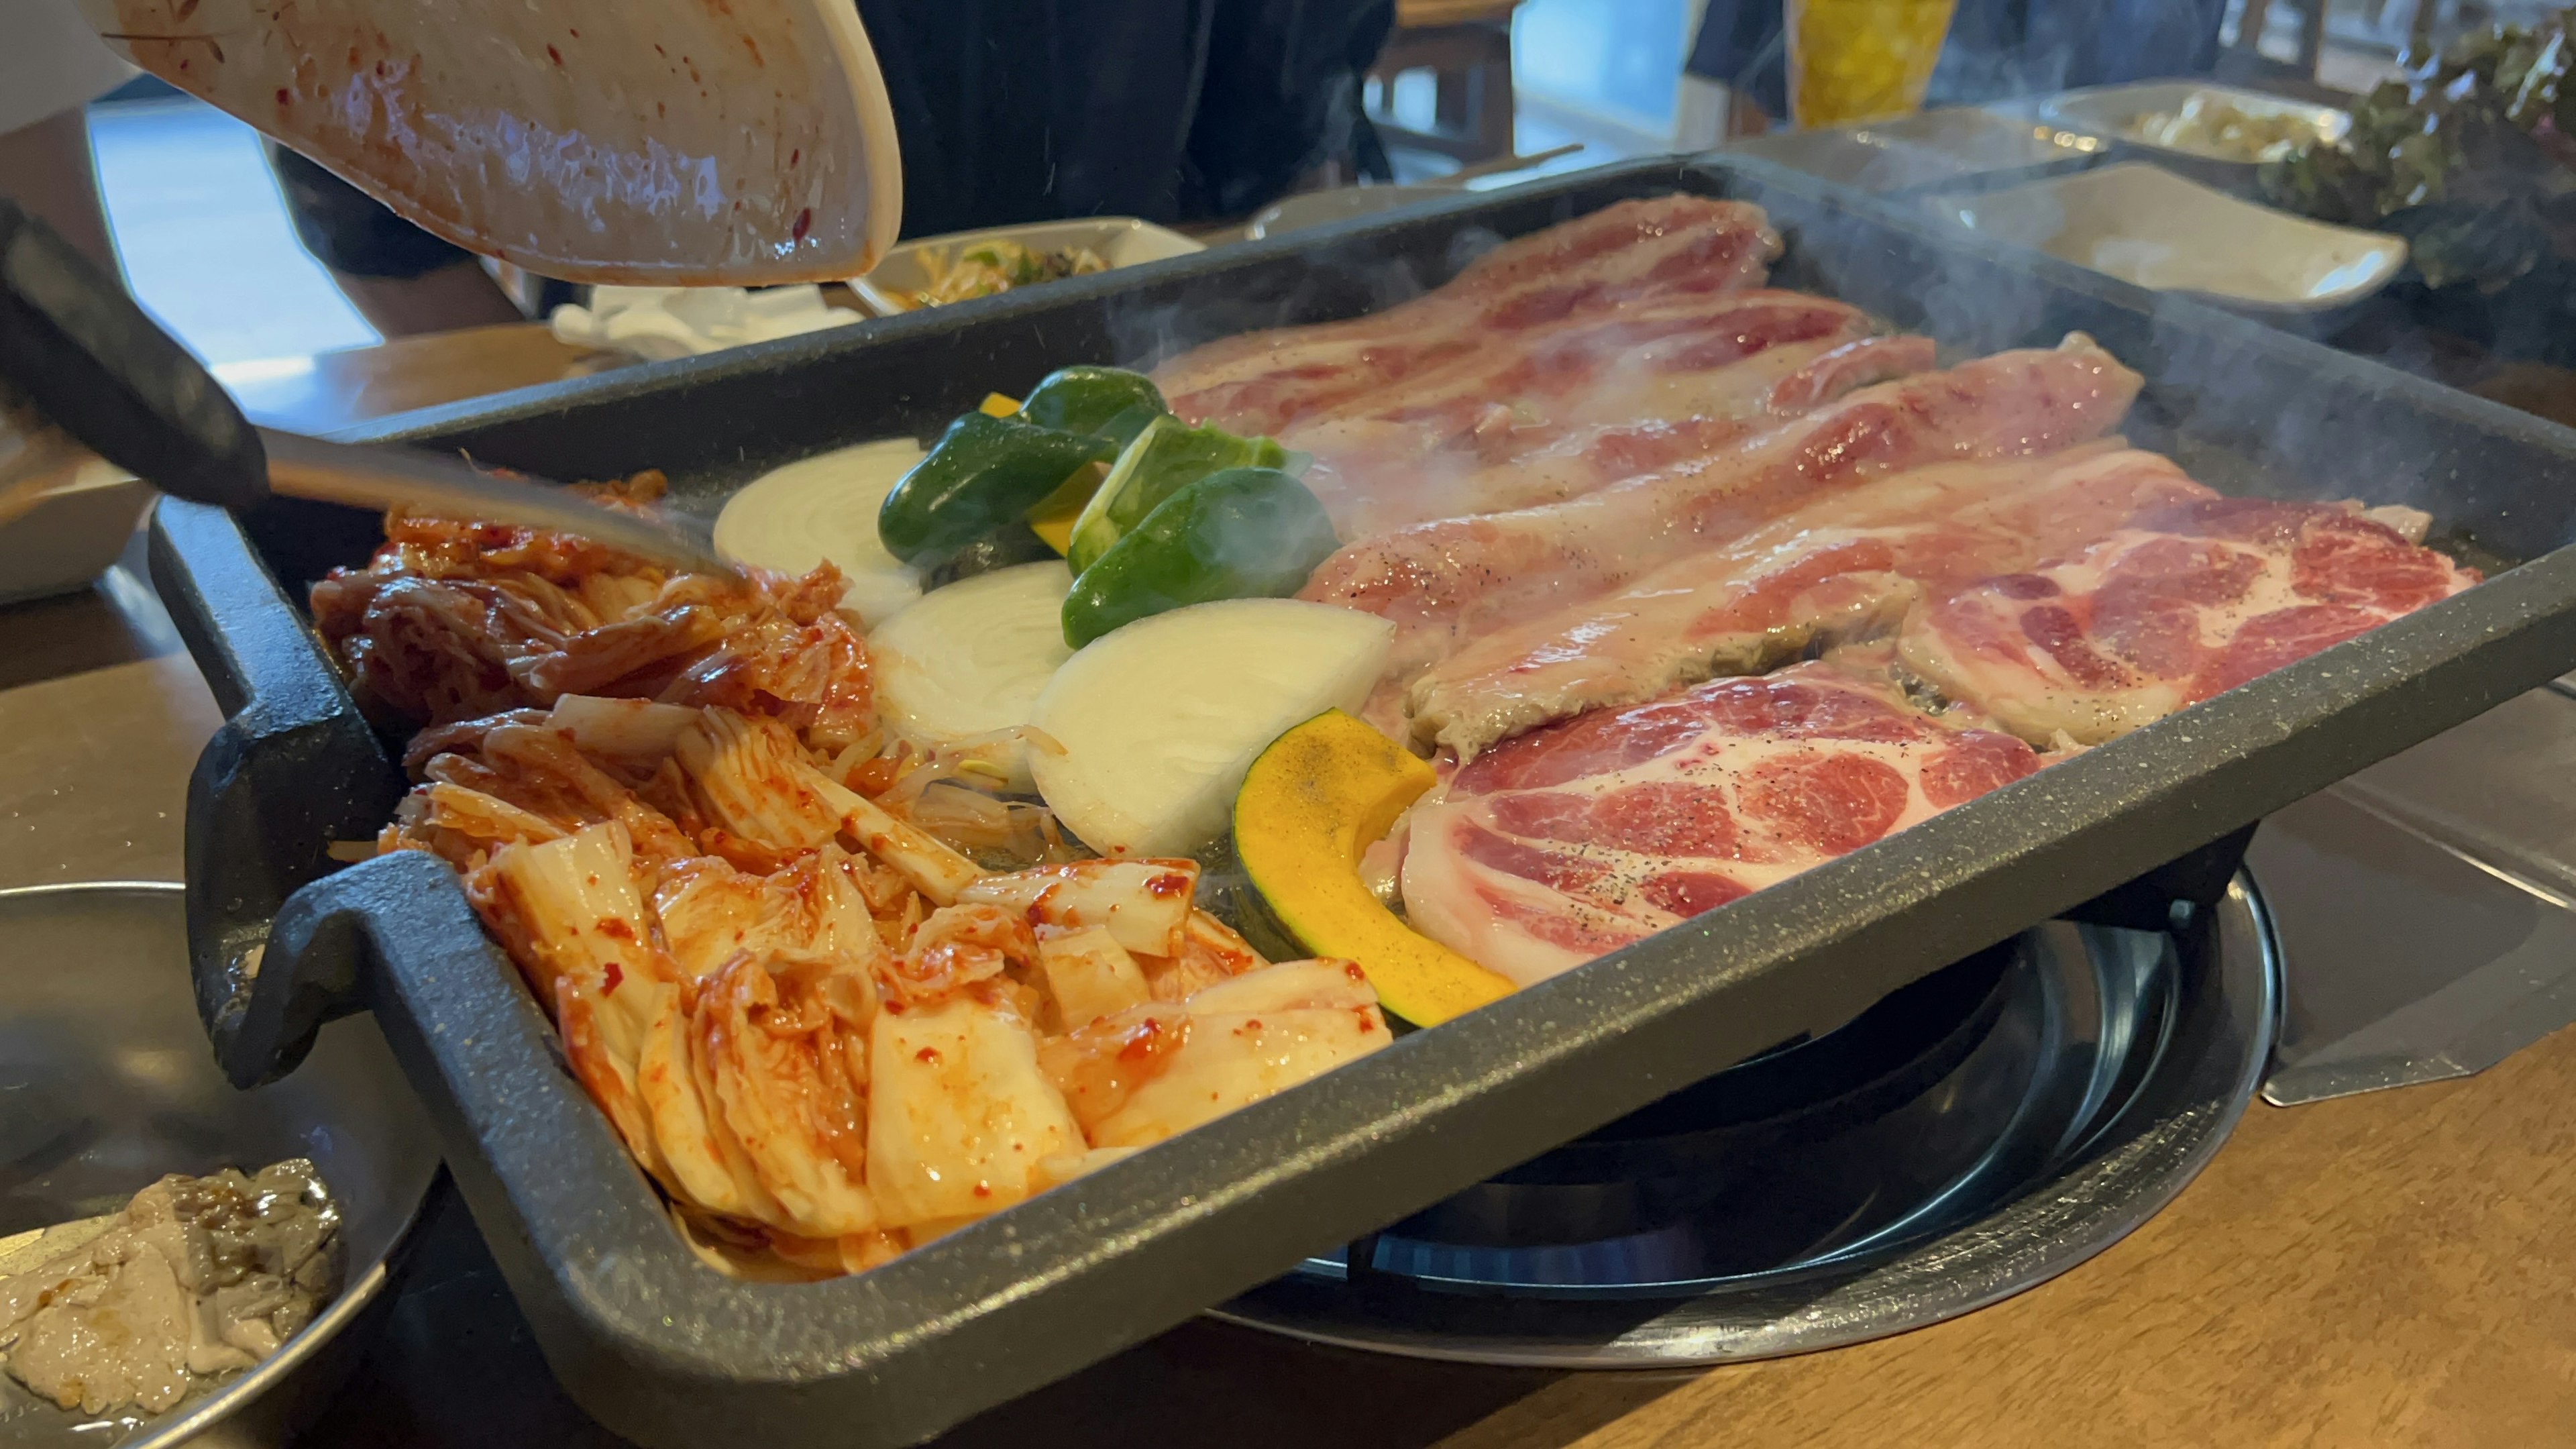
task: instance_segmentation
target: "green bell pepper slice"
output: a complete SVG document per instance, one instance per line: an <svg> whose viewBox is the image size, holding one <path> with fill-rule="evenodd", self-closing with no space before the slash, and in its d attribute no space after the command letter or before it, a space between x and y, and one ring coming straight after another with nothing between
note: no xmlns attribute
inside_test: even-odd
<svg viewBox="0 0 2576 1449"><path fill-rule="evenodd" d="M1221 470L1240 467L1282 469L1290 460L1288 452L1269 437L1245 439L1211 426L1192 429L1171 416L1155 418L1119 455L1109 474L1075 521L1067 559L1077 574L1086 570L1152 511L1192 483Z"/></svg>
<svg viewBox="0 0 2576 1449"><path fill-rule="evenodd" d="M929 453L904 476L886 498L878 518L879 536L889 552L906 562L935 564L1003 524L1020 519L1082 466L1114 457L1115 445L1106 439L1033 424L1021 417L998 418L977 411L956 419Z"/></svg>
<svg viewBox="0 0 2576 1449"><path fill-rule="evenodd" d="M1169 415L1169 407L1153 382L1143 374L1125 369L1094 366L1072 366L1050 373L1023 400L1021 414L1032 423L1073 432L1110 437L1123 448L1156 417Z"/></svg>
<svg viewBox="0 0 2576 1449"><path fill-rule="evenodd" d="M1339 545L1328 517L1318 498L1292 475L1273 467L1228 468L1194 480L1159 504L1078 576L1060 611L1067 645L1078 649L1128 622L1186 605L1230 598L1291 596Z"/></svg>

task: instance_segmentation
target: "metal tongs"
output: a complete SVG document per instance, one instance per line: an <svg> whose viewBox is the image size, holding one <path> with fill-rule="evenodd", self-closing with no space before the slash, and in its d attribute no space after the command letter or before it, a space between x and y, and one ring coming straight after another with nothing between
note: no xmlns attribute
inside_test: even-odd
<svg viewBox="0 0 2576 1449"><path fill-rule="evenodd" d="M735 574L704 536L662 520L613 509L546 480L482 472L459 458L419 449L345 444L253 426L205 368L140 309L117 283L46 225L0 198L0 523L23 513L94 453L171 496L239 511L281 494L379 511L390 509L569 532L682 570Z"/></svg>

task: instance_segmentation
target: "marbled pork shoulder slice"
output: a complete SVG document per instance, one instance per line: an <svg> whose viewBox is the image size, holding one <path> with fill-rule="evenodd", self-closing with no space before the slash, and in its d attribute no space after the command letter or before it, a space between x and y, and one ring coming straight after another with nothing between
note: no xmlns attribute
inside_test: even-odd
<svg viewBox="0 0 2576 1449"><path fill-rule="evenodd" d="M2381 519L2392 518L2420 535L2420 516L2401 509L2366 513L2359 504L2319 504L2213 497L2148 514L2064 562L1993 579L1927 606L1908 622L1898 646L1903 665L1956 700L1970 703L2025 739L2046 742L2062 735L2087 744L2105 741L2478 583L2480 574L2410 540Z"/></svg>
<svg viewBox="0 0 2576 1449"><path fill-rule="evenodd" d="M1266 330L1211 342L1161 365L1153 375L1177 413L1189 421L1214 423L1245 434L1274 434L1301 417L1373 393L1420 372L1497 347L1534 328L1672 296L1721 292L1761 285L1782 244L1758 206L1685 195L1624 202L1494 248L1433 292L1370 315L1341 322Z"/></svg>
<svg viewBox="0 0 2576 1449"><path fill-rule="evenodd" d="M1414 927L1525 986L1878 839L2038 768L2039 756L2013 736L1936 719L1910 708L1886 681L1811 662L1766 676L1713 681L1644 705L1594 712L1510 740L1455 772L1441 800L1412 813L1400 881Z"/></svg>
<svg viewBox="0 0 2576 1449"><path fill-rule="evenodd" d="M1566 502L1492 515L1423 524L1345 546L1317 569L1299 596L1383 615L1399 626L1388 677L1405 682L1467 639L1616 588L1681 554L1731 541L1787 510L1872 478L1938 463L2047 454L2100 437L2117 427L2141 379L2079 333L2056 349L2006 352L1941 371L1870 386L1713 457L1662 473L1633 478Z"/></svg>
<svg viewBox="0 0 2576 1449"><path fill-rule="evenodd" d="M1599 707L1632 703L1714 675L1755 673L1825 643L1892 633L1917 601L2074 552L2150 510L2213 495L2160 455L2098 443L2035 459L1940 465L1875 480L1788 513L1734 543L1675 560L1611 595L1479 638L1413 682L1409 726L1418 738L1448 747L1463 759L1522 730Z"/></svg>

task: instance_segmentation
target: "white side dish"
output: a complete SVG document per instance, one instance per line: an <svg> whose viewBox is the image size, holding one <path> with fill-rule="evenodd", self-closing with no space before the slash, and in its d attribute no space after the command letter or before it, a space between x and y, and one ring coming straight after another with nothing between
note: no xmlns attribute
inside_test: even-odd
<svg viewBox="0 0 2576 1449"><path fill-rule="evenodd" d="M875 269L849 282L852 290L880 317L914 310L907 297L929 286L934 276L924 254L935 251L952 257L980 242L1008 241L1042 254L1080 247L1098 255L1112 269L1204 251L1202 242L1138 218L1102 217L991 228L912 240L893 247Z"/></svg>
<svg viewBox="0 0 2576 1449"><path fill-rule="evenodd" d="M2249 166L2259 158L2223 127L2169 126L2157 123L2199 115L2240 117L2266 132L2275 127L2328 142L2339 141L2351 126L2348 111L2246 89L2188 80L2164 80L2077 89L2043 100L2037 108L2039 119L2146 148Z"/></svg>
<svg viewBox="0 0 2576 1449"><path fill-rule="evenodd" d="M2408 246L2402 237L2322 224L2227 195L2145 163L2126 163L2060 176L1988 194L1936 198L1935 209L1966 226L2145 287L2202 294L2251 307L2301 312L2332 308L2365 298L2383 287L2404 264Z"/></svg>
<svg viewBox="0 0 2576 1449"><path fill-rule="evenodd" d="M567 345L623 353L638 360L657 361L702 354L866 321L863 312L828 305L818 287L810 284L754 290L722 287L594 287L586 305L558 304L547 317L551 335Z"/></svg>
<svg viewBox="0 0 2576 1449"><path fill-rule="evenodd" d="M0 527L0 604L82 590L112 565L128 543L152 495L148 487L107 461L92 456L80 464L68 479L41 495L27 510Z"/></svg>

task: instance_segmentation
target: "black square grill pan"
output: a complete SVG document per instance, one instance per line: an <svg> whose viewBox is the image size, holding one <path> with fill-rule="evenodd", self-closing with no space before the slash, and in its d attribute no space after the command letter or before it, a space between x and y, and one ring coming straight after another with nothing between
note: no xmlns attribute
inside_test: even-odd
<svg viewBox="0 0 2576 1449"><path fill-rule="evenodd" d="M805 1287L731 1282L693 1259L600 1115L561 1066L549 1027L439 861L411 851L334 870L327 842L370 838L403 790L396 748L363 724L303 615L303 586L330 566L362 562L378 536L370 518L282 500L246 518L165 502L155 524L154 574L230 718L201 759L188 801L189 909L200 1004L228 1071L245 1083L290 1069L325 1016L370 1008L441 1123L448 1158L557 1375L608 1426L647 1444L886 1445L909 1443L1138 1341L1287 1269L1302 1256L1375 1228L1801 1032L1821 1032L1926 972L2130 880L2576 665L2576 434L2190 303L2152 295L1779 169L1724 159L1639 163L1452 202L1435 211L1293 235L763 347L592 378L411 417L377 433L565 478L666 469L683 504L704 507L772 463L893 432L926 436L991 391L1017 392L1068 362L1135 362L1246 327L1354 316L1441 282L1481 248L1625 198L1682 189L1759 201L1791 244L1780 282L1844 298L1967 355L2088 331L2149 379L2129 431L2222 489L2416 504L2436 516L2436 540L2496 573L2488 583L1761 892L952 1234L864 1275Z"/></svg>

